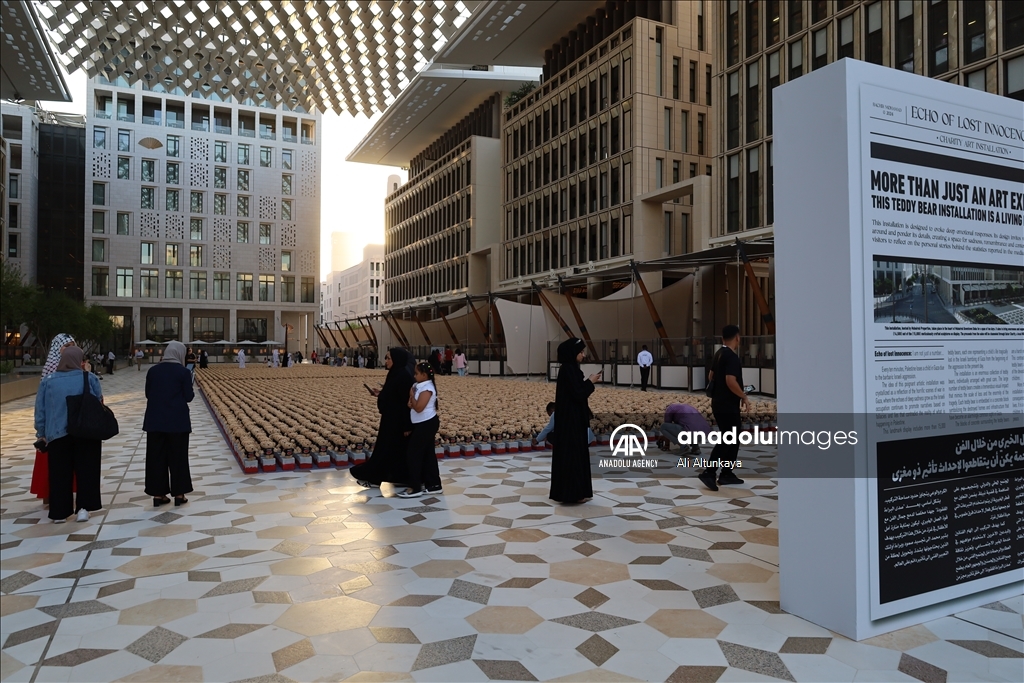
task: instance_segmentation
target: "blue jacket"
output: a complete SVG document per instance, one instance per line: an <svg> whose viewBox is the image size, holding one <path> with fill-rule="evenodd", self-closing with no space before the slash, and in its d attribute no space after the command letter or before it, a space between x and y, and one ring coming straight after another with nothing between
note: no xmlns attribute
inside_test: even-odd
<svg viewBox="0 0 1024 683"><path fill-rule="evenodd" d="M36 395L35 414L35 429L37 438L42 436L49 442L67 436L68 416L66 400L68 396L82 395L84 371L68 371L66 372L54 372L42 379ZM90 393L102 399L102 391L99 379L91 373L87 373L89 382Z"/></svg>
<svg viewBox="0 0 1024 683"><path fill-rule="evenodd" d="M188 433L192 432L188 404L194 397L192 373L182 365L172 362L162 362L150 367L146 377L145 395L148 400L142 430L149 432Z"/></svg>

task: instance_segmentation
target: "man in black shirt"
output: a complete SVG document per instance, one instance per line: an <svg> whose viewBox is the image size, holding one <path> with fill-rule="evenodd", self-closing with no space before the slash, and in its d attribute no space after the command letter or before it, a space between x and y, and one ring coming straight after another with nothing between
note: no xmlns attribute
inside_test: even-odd
<svg viewBox="0 0 1024 683"><path fill-rule="evenodd" d="M737 352L740 340L740 331L737 325L726 325L722 333L723 345L716 354L713 360L709 381L714 380L715 384L712 399L712 412L723 436L735 427L738 432L741 426L740 412L749 408L749 402L742 385L742 365ZM712 491L717 491L719 485L736 485L744 482L732 472L731 467L723 467L719 476L717 467L709 467L699 475L699 479ZM729 444L721 443L715 446L711 453L710 460L735 461L738 455L739 447L738 442Z"/></svg>

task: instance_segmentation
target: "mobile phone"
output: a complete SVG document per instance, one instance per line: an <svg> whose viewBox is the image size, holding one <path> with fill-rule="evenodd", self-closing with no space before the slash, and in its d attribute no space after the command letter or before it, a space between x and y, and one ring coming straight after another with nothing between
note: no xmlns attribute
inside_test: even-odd
<svg viewBox="0 0 1024 683"><path fill-rule="evenodd" d="M371 395L373 394L373 390L365 383L363 385Z"/></svg>

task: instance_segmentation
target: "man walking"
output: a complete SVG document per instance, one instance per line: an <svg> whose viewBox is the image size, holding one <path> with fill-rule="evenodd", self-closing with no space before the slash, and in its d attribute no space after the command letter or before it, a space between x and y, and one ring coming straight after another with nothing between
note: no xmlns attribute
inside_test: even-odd
<svg viewBox="0 0 1024 683"><path fill-rule="evenodd" d="M646 392L650 374L650 370L653 363L653 357L646 345L642 345L642 349L637 358L637 363L640 367L641 379L641 391Z"/></svg>
<svg viewBox="0 0 1024 683"><path fill-rule="evenodd" d="M114 374L114 369L116 357L112 349L110 351L109 349L106 357L106 361L108 368L108 374Z"/></svg>
<svg viewBox="0 0 1024 683"><path fill-rule="evenodd" d="M711 453L710 460L733 461L737 459L739 448L738 439L734 437L731 443L725 443L725 434L735 429L737 434L741 426L741 410L749 410L749 401L742 388L742 365L737 352L740 340L740 331L737 325L726 325L722 333L722 346L713 358L709 381L714 381L712 400L712 412L722 434L722 442L715 446ZM699 479L712 491L717 491L719 485L736 485L744 482L732 472L731 467L723 467L719 475L717 467L709 467L699 475Z"/></svg>

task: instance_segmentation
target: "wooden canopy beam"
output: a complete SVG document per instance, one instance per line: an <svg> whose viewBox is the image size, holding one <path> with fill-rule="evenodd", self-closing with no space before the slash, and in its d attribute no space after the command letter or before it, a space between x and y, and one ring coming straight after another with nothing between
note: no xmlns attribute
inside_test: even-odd
<svg viewBox="0 0 1024 683"><path fill-rule="evenodd" d="M413 312L413 318L417 325L428 346L432 346L432 343L419 317L418 313Z"/></svg>
<svg viewBox="0 0 1024 683"><path fill-rule="evenodd" d="M580 330L582 337L590 351L594 359L601 360L596 352L596 349L591 339L586 326L575 304L570 291L565 288L561 275L558 276L559 288L565 296L571 311Z"/></svg>
<svg viewBox="0 0 1024 683"><path fill-rule="evenodd" d="M737 237L736 245L744 267L747 279L750 285L761 313L761 317L769 334L774 336L775 332L775 322L767 301L758 283L751 264L747 256L745 248L742 242Z"/></svg>
<svg viewBox="0 0 1024 683"><path fill-rule="evenodd" d="M555 318L557 322L570 340L575 337L575 335L556 309L543 292L532 280L531 283L531 287L539 296L542 303Z"/></svg>
<svg viewBox="0 0 1024 683"><path fill-rule="evenodd" d="M467 294L466 298L467 306L471 309L476 320L484 336L485 340L488 345L493 344L492 339L476 308L473 305L470 296Z"/></svg>
<svg viewBox="0 0 1024 683"><path fill-rule="evenodd" d="M631 259L630 266L633 272L635 280L639 286L650 315L663 344L666 349L673 364L676 362L676 357L663 324L660 318L644 282L637 268L635 261Z"/></svg>

